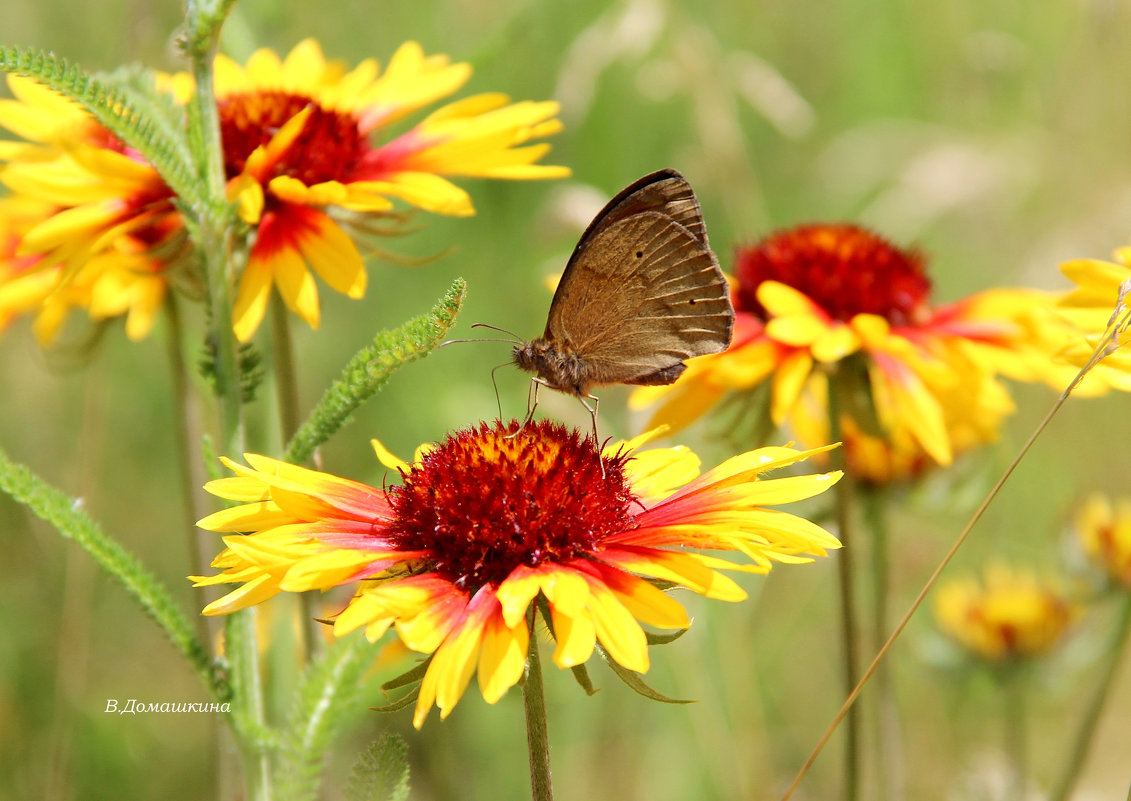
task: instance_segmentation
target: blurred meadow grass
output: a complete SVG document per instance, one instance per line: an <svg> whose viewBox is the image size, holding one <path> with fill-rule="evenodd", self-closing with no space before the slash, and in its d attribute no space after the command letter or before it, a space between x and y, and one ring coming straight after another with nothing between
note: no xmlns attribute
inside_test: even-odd
<svg viewBox="0 0 1131 801"><path fill-rule="evenodd" d="M876 1L543 3L515 0L308 4L244 0L225 29L227 52L240 60L261 45L283 52L310 35L335 59L386 58L406 38L475 65L470 91L504 91L516 99L559 99L566 127L545 162L570 166L573 179L541 183L466 181L479 213L469 220L414 216L415 233L377 243L383 249L427 262L418 267L371 260L369 295L360 303L323 291L323 330L294 329L305 408L371 333L425 311L457 274L471 284L456 336L474 336L470 323L489 322L529 337L541 332L550 297L543 280L561 269L583 225L612 193L649 170L675 166L696 186L715 251L727 271L733 248L785 225L816 220L861 222L928 253L937 302L1000 284L1064 289L1056 264L1066 258L1103 257L1127 241L1131 208L1131 5L1105 0L1052 3ZM752 600L731 606L683 596L696 624L678 643L653 650L649 684L692 705L660 706L633 695L601 667L591 667L601 693L588 699L563 670L546 676L555 777L561 799L777 799L842 701L832 560L743 580ZM194 677L133 605L75 548L6 499L0 499L0 606L0 796L6 799L201 798L212 794L216 731L206 715L106 715L106 701L204 701ZM162 330L136 345L112 324L89 353L75 324L64 353L42 354L23 320L0 339L0 445L72 495L194 608L183 510L180 498ZM1065 563L1064 531L1073 503L1091 489L1126 495L1130 420L1125 396L1072 401L987 514L952 573L1001 555L1056 568ZM963 678L940 662L933 626L924 609L891 657L903 722L903 770L908 798L985 798L972 789L991 772L1002 741L999 692L986 678ZM369 714L330 757L333 799L358 752L385 726L403 732L410 742L415 799L521 799L529 795L520 695L516 689L492 709L471 691L448 720L411 732L407 714ZM396 454L497 413L489 370L508 357L507 345L454 345L406 368L322 452L326 470L379 484L383 474L367 443L377 436ZM50 49L95 70L134 60L164 69L182 69L171 44L180 6L117 0L22 2L0 5L4 43ZM902 612L992 480L1054 400L1040 387L1015 387L1018 408L999 444L897 499L893 517L893 611ZM1030 741L1035 779L1047 786L1059 769L1111 610L1100 610L1034 679ZM1124 666L1077 797L1121 798L1129 779L1121 723L1131 709L1131 666ZM826 798L838 793L841 763L835 738L797 797ZM247 416L256 450L277 452L271 389L266 384ZM732 450L718 417L681 435L711 466ZM628 436L644 425L625 411L623 388L602 392L602 432ZM523 413L527 376L504 369L496 373L504 417ZM549 394L542 412L581 425L589 419L571 398ZM276 664L268 679L293 673L295 665Z"/></svg>

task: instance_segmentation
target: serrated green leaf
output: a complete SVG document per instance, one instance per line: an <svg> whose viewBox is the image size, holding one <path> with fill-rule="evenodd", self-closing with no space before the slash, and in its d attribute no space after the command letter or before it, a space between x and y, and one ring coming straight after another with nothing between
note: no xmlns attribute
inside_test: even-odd
<svg viewBox="0 0 1131 801"><path fill-rule="evenodd" d="M308 418L300 427L286 448L283 460L297 464L304 462L316 448L344 426L358 407L376 393L400 367L424 357L438 346L454 323L466 293L466 281L457 277L444 296L429 313L415 318L399 328L377 334L372 343L358 352L343 369L341 377L330 386Z"/></svg>
<svg viewBox="0 0 1131 801"><path fill-rule="evenodd" d="M136 557L108 535L83 510L81 502L50 486L25 466L12 462L4 451L0 448L0 489L41 519L50 524L65 538L73 541L89 554L104 571L118 582L152 620L157 623L176 648L188 661L214 697L222 702L228 700L230 690L217 676L208 653L197 637L189 620L174 600L170 592Z"/></svg>
<svg viewBox="0 0 1131 801"><path fill-rule="evenodd" d="M336 736L342 733L344 721L361 712L362 675L373 662L379 646L368 642L364 637L357 636L338 641L307 668L296 690L295 698L280 741L279 768L278 796L286 801L306 801L317 798L321 783L323 758Z"/></svg>
<svg viewBox="0 0 1131 801"><path fill-rule="evenodd" d="M598 644L595 649L622 682L631 689L646 698L663 703L674 704L686 704L695 703L695 700L687 700L675 699L665 695L654 689L644 682L640 674L623 667L618 663Z"/></svg>
<svg viewBox="0 0 1131 801"><path fill-rule="evenodd" d="M188 146L183 134L173 136L170 128L154 117L135 107L127 93L118 88L109 86L77 66L44 51L0 46L0 70L29 77L81 105L101 124L138 153L153 167L172 191L192 206L204 201L192 162L185 160Z"/></svg>
<svg viewBox="0 0 1131 801"><path fill-rule="evenodd" d="M407 743L399 735L384 732L359 759L354 769L345 794L350 801L408 801L410 771L407 757L408 753Z"/></svg>

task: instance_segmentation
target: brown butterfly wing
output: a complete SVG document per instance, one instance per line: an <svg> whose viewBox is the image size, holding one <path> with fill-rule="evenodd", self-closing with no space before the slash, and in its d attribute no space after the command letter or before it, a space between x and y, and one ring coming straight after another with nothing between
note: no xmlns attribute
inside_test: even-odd
<svg viewBox="0 0 1131 801"><path fill-rule="evenodd" d="M639 179L614 196L596 216L581 236L563 275L567 274L590 237L605 226L639 213L650 211L660 213L687 229L705 247L709 246L699 204L690 185L678 171L669 168L652 173Z"/></svg>
<svg viewBox="0 0 1131 801"><path fill-rule="evenodd" d="M666 206L625 215L621 210L633 207L638 201L631 194L615 199L582 238L560 282L551 307L545 337L575 351L585 363L585 383L668 384L680 375L683 359L721 351L729 344L734 315L726 280L702 234L703 225L695 204L698 235L665 213ZM654 183L643 185L643 203L648 205Z"/></svg>

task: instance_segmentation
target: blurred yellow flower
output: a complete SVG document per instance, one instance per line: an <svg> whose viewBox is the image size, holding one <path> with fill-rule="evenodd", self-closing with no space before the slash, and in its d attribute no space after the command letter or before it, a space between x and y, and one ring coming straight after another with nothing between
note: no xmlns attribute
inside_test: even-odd
<svg viewBox="0 0 1131 801"><path fill-rule="evenodd" d="M531 179L566 177L568 168L538 164L550 145L533 141L560 131L557 102L511 102L504 94L478 94L443 106L403 132L389 136L387 127L410 113L458 90L470 78L471 66L437 55L427 57L414 41L400 46L382 73L372 58L349 70L339 62L326 60L315 40L305 40L282 59L268 49L258 50L243 66L221 55L215 59L215 84L229 197L249 227L250 254L238 282L232 324L239 340L249 340L262 321L273 286L290 310L315 328L321 320L315 273L334 290L356 299L364 295L367 279L362 256L346 228L365 230L375 215L388 214L395 198L427 211L464 217L475 212L468 194L444 176ZM23 77L8 78L15 100L0 101L0 124L28 141L0 143L1 180L12 192L54 208L21 234L16 256L38 257L37 270L61 266L58 283L76 280L79 270L102 257L112 257L102 268L128 267L88 297L95 318L131 311L130 336L149 330L152 314L141 310L162 299L165 286L152 279L179 265L170 258L183 256L184 222L170 189L140 154L125 145L71 102ZM185 103L195 88L189 74L158 75L157 87ZM138 273L145 281L126 280Z"/></svg>
<svg viewBox="0 0 1131 801"><path fill-rule="evenodd" d="M1114 501L1098 492L1089 496L1079 508L1075 518L1075 531L1084 551L1096 562L1105 569L1112 578L1131 589L1131 498L1121 498Z"/></svg>
<svg viewBox="0 0 1131 801"><path fill-rule="evenodd" d="M1063 351L1062 357L1079 367L1086 364L1110 327L1115 328L1109 354L1090 372L1100 380L1119 390L1131 391L1131 247L1123 247L1114 252L1115 263L1092 259L1075 260L1061 264L1061 271L1078 286L1059 301L1060 313L1080 329L1081 335Z"/></svg>
<svg viewBox="0 0 1131 801"><path fill-rule="evenodd" d="M1060 642L1078 611L1057 584L1040 578L1030 570L995 564L987 568L981 581L968 577L942 582L935 591L934 612L941 629L973 654L987 661L998 662L1035 657L1047 652Z"/></svg>
<svg viewBox="0 0 1131 801"><path fill-rule="evenodd" d="M902 449L907 441L936 463L949 465L956 450L991 435L1012 404L999 377L1066 385L1074 371L1051 363L1051 353L1061 346L1064 323L1051 313L1053 297L1037 291L994 289L939 308L929 305L930 286L920 253L899 249L870 231L851 225L804 225L775 234L758 244L738 251L733 295L737 318L731 346L724 353L693 359L681 380L672 386L635 389L630 403L637 408L660 404L651 421L681 427L702 414L725 394L770 383L770 414L774 424L786 423L804 397L828 397L824 384L829 369L840 364L861 374L868 399L856 405L867 408L870 420L857 419L859 430L876 429Z"/></svg>
<svg viewBox="0 0 1131 801"><path fill-rule="evenodd" d="M359 582L357 594L336 617L333 631L341 637L359 628L374 642L393 626L408 648L431 656L420 690L414 722L419 727L434 704L446 718L476 673L484 699L493 704L522 677L531 636L528 614L535 599L543 598L557 646L552 659L564 669L585 663L599 643L618 664L637 672L648 671L649 655L642 623L665 630L690 626L684 607L649 580L657 580L719 600L740 601L747 595L724 571L767 573L775 563L804 564L840 543L815 523L770 507L817 496L837 482L839 473L769 477L764 474L807 459L816 452L769 447L741 454L700 475L698 458L684 447L637 450L647 436L609 446L600 454L574 431L542 421L522 426L516 421L457 431L407 465L378 447L379 456L399 469L403 483L382 489L250 454L247 467L225 460L237 476L208 483L209 492L240 503L199 521L202 528L224 532L227 548L212 563L221 573L195 578L198 586L235 583L239 586L204 609L204 614L227 614L277 595Z"/></svg>

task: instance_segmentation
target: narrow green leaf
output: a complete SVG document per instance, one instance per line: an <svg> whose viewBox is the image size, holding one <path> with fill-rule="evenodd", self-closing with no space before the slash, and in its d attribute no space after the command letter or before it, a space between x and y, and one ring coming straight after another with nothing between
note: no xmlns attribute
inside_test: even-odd
<svg viewBox="0 0 1131 801"><path fill-rule="evenodd" d="M406 742L396 734L385 732L369 747L356 764L346 791L347 798L351 801L407 801L409 792L409 780L408 747Z"/></svg>
<svg viewBox="0 0 1131 801"><path fill-rule="evenodd" d="M378 333L372 343L358 352L343 369L342 376L329 387L318 404L298 430L286 448L284 460L295 464L304 462L316 448L345 425L354 411L380 389L397 369L427 355L438 346L454 323L466 293L466 281L457 277L446 293L428 314L414 318L399 328Z"/></svg>
<svg viewBox="0 0 1131 801"><path fill-rule="evenodd" d="M307 669L296 691L295 700L281 741L279 795L286 801L306 801L317 798L320 789L323 758L335 737L343 733L345 720L363 710L361 695L363 674L373 661L379 646L368 642L362 635L338 641Z"/></svg>
<svg viewBox="0 0 1131 801"><path fill-rule="evenodd" d="M136 108L122 90L108 86L76 65L43 51L0 46L0 70L27 76L83 106L96 120L126 144L140 153L156 170L172 191L190 205L196 205L204 201L191 163L184 160L187 144L170 138L170 130Z"/></svg>
<svg viewBox="0 0 1131 801"><path fill-rule="evenodd" d="M381 685L381 690L386 691L396 689L418 683L422 680L430 664L432 657L430 656L404 673L387 681Z"/></svg>
<svg viewBox="0 0 1131 801"><path fill-rule="evenodd" d="M675 699L665 695L654 689L644 682L640 674L623 667L608 654L602 646L597 645L597 650L599 654L623 683L637 693L651 700L672 704L683 704L696 703L692 700Z"/></svg>
<svg viewBox="0 0 1131 801"><path fill-rule="evenodd" d="M52 525L64 538L74 541L90 555L102 569L120 583L139 604L145 613L158 624L173 644L185 657L216 700L228 700L228 689L215 673L208 653L196 636L193 627L168 590L155 576L145 569L137 558L105 533L82 509L81 502L50 486L24 466L12 462L4 451L0 448L0 489L27 508L38 517Z"/></svg>

